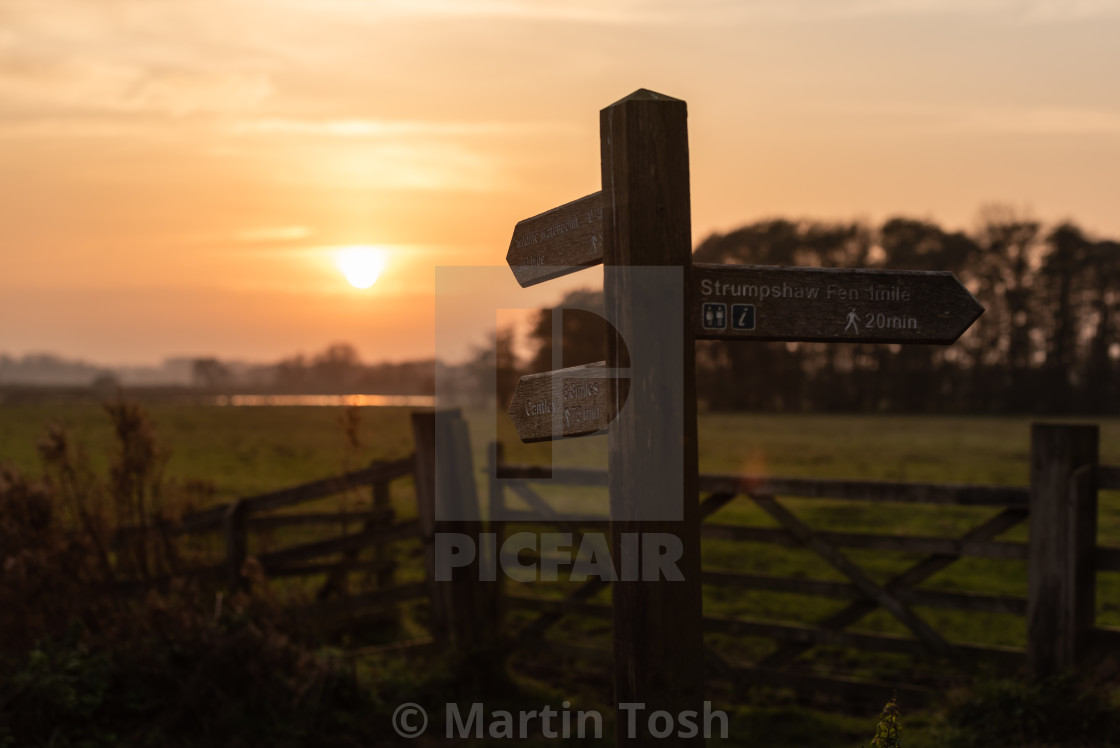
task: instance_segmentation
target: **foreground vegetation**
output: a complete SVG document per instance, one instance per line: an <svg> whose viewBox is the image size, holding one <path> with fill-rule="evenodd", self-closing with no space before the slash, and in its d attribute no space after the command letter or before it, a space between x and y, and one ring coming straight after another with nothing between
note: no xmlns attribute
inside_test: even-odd
<svg viewBox="0 0 1120 748"><path fill-rule="evenodd" d="M272 489L411 452L407 410L367 409L361 413L319 408L152 408L149 414L121 403L111 408L52 410L47 406L6 409L0 422L0 460L9 464L0 477L0 745L375 745L394 738L389 723L395 705L409 700L430 706L470 696L512 708L534 708L568 698L609 715L610 671L591 664L551 663L546 651L516 654L503 671L492 663L379 652L357 659L343 657L333 641L305 631L282 610L300 591L258 582L248 594L181 580L140 596L114 585L116 574L160 576L190 563L191 549L165 542L146 545L131 559L107 551L110 529L170 511ZM971 482L1025 483L1029 419L708 416L701 421L702 467L709 471ZM904 746L1116 744L1115 673L1104 667L1082 679L1034 685L988 679L954 692L934 711L918 711L902 703ZM757 694L747 706L733 693L714 694L732 715L730 745L866 745L875 730L875 715L813 712ZM829 601L705 588L706 610L812 620L828 613ZM705 564L827 577L830 571L782 549L708 547ZM976 563L945 577L948 585L1016 593L1024 571ZM954 639L1017 643L1008 622L965 616L930 620ZM601 460L602 439L589 439L555 449L510 445L509 460ZM852 506L823 506L790 504L811 524L843 527L883 521ZM914 514L891 518L894 531L953 531L974 518ZM423 610L383 622L375 635L387 640L415 636ZM1103 423L1102 444L1105 460L1120 465L1120 421ZM1102 581L1102 618L1115 617L1120 590ZM761 642L712 641L749 659ZM887 575L896 559L878 563L870 557L857 559L877 575ZM735 521L757 521L747 502L728 507ZM850 662L850 652L823 651L821 665ZM872 617L860 627L892 632L892 620ZM602 637L602 623L586 623L570 633ZM472 428L494 423L492 414L475 414ZM1116 515L1106 512L1101 533L1113 533ZM69 430L43 427L51 421L67 423ZM476 444L476 459L481 465L485 446Z"/></svg>

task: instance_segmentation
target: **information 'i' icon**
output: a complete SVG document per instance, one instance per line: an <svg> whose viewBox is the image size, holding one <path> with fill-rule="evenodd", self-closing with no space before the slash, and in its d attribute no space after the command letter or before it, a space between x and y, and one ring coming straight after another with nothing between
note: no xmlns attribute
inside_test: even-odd
<svg viewBox="0 0 1120 748"><path fill-rule="evenodd" d="M751 330L755 329L755 306L748 304L736 304L731 306L731 327L735 330Z"/></svg>

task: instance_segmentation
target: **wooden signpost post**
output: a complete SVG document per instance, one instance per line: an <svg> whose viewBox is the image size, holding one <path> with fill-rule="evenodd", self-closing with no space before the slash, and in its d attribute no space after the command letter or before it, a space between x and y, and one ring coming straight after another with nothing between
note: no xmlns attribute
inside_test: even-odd
<svg viewBox="0 0 1120 748"><path fill-rule="evenodd" d="M603 262L605 313L618 335L610 338L605 362L522 377L508 411L523 441L544 441L608 431L612 555L627 537L672 533L681 541L680 580L614 581L612 591L616 705L642 703L647 713L702 710L702 615L694 340L699 339L951 344L984 310L951 273L692 264L686 103L643 89L600 111L602 191L517 223L506 260L523 288ZM620 743L664 745L640 720L618 710L615 736ZM649 511L647 504L668 496L677 507L673 517ZM625 399L616 373L630 375ZM703 744L702 734L674 741Z"/></svg>

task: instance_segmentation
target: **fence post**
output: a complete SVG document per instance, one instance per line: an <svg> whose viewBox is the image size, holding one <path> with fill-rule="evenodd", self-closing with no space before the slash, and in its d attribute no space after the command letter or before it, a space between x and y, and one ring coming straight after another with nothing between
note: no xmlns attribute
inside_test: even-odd
<svg viewBox="0 0 1120 748"><path fill-rule="evenodd" d="M245 506L240 499L230 505L223 516L223 526L227 571L227 576L231 591L243 588L245 584L245 580L242 574L242 570L247 557L247 527Z"/></svg>
<svg viewBox="0 0 1120 748"><path fill-rule="evenodd" d="M458 410L412 413L412 421L416 450L416 485L419 517L424 544L426 571L432 594L434 634L449 641L456 649L465 650L480 644L487 634L486 619L488 588L484 586L481 577L479 538L480 514L466 422ZM447 558L436 558L441 536L444 542L451 538L456 547L444 544L444 552L474 554L471 561L451 568Z"/></svg>
<svg viewBox="0 0 1120 748"><path fill-rule="evenodd" d="M1095 551L1097 523L1097 497L1095 481L1095 467L1098 460L1099 428L1094 425L1043 424L1034 423L1031 432L1028 640L1028 667L1033 677L1041 678L1075 668L1083 654L1094 623L1095 601Z"/></svg>
<svg viewBox="0 0 1120 748"><path fill-rule="evenodd" d="M493 536L493 555L488 561L493 578L490 600L489 616L494 632L500 634L504 627L504 575L501 570L501 550L505 535L505 522L501 519L504 515L504 488L499 475L504 459L504 444L496 441L489 444L488 455L488 506L487 529Z"/></svg>
<svg viewBox="0 0 1120 748"><path fill-rule="evenodd" d="M375 545L374 559L377 566L376 575L377 589L386 589L393 584L395 566L385 542L379 542ZM388 481L380 481L373 484L373 510L391 509L390 485ZM376 526L387 527L392 523L392 519L384 522L367 523L366 529L372 529Z"/></svg>

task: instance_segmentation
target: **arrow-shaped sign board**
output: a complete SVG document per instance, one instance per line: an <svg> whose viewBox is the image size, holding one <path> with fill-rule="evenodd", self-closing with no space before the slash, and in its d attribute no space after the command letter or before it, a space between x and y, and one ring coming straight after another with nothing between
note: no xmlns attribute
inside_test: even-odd
<svg viewBox="0 0 1120 748"><path fill-rule="evenodd" d="M521 377L509 407L509 414L522 441L528 443L594 434L606 428L616 415L615 402L604 361Z"/></svg>
<svg viewBox="0 0 1120 748"><path fill-rule="evenodd" d="M693 327L697 339L891 343L953 343L985 309L950 271L909 271L697 264L693 264L693 287L690 299L693 309Z"/></svg>
<svg viewBox="0 0 1120 748"><path fill-rule="evenodd" d="M603 261L602 206L602 192L597 192L519 222L515 227L506 258L520 286L525 287L575 272L583 268L599 264Z"/></svg>

